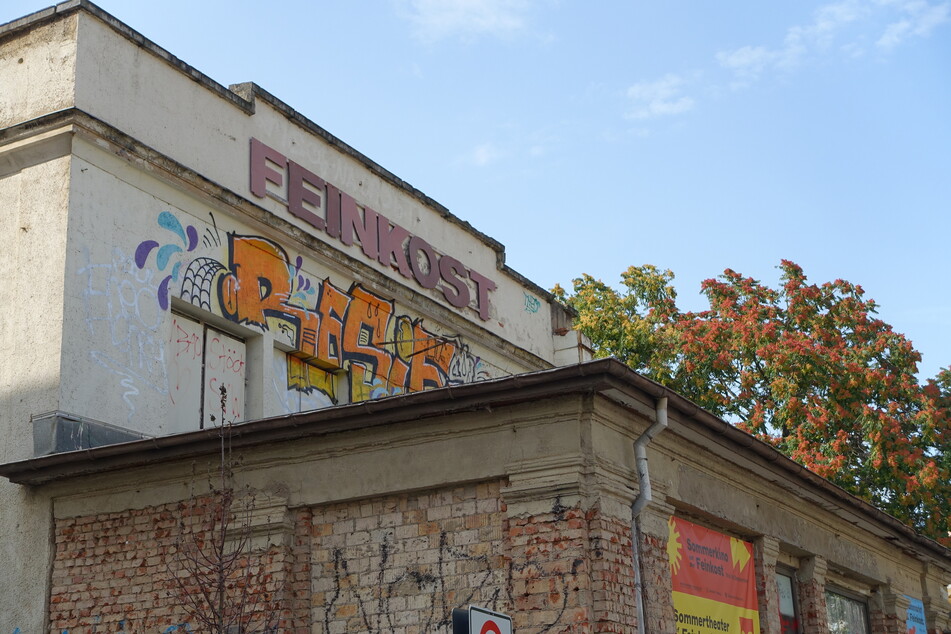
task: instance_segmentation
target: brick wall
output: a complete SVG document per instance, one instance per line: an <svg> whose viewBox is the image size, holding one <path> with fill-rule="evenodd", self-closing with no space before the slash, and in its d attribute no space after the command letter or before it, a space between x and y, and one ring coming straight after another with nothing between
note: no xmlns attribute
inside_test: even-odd
<svg viewBox="0 0 951 634"><path fill-rule="evenodd" d="M797 576L799 580L798 587L798 593L800 608L800 617L804 634L829 634L827 605L825 594L825 578L826 562L817 556L806 561Z"/></svg>
<svg viewBox="0 0 951 634"><path fill-rule="evenodd" d="M75 518L58 521L55 530L55 551L52 578L50 614L52 632L74 629L87 630L95 625L108 632L124 628L132 631L133 626L143 629L155 629L176 623L183 614L169 606L170 589L167 583L166 561L163 554L173 543L178 521L176 508L171 505L119 514L107 514ZM144 603L154 607L145 612L140 608Z"/></svg>
<svg viewBox="0 0 951 634"><path fill-rule="evenodd" d="M200 582L188 574L187 552L208 554L213 535L209 499L59 520L55 524L55 549L51 580L50 617L52 632L164 632L175 626L193 621L183 604L186 600L171 575L180 575L188 593L198 594ZM253 612L253 604L273 615L280 616L283 599L283 570L289 565L285 548L271 548L268 552L239 560L236 570L250 569L252 575L233 578L236 585L248 583L252 595L262 601L248 600L241 602Z"/></svg>
<svg viewBox="0 0 951 634"><path fill-rule="evenodd" d="M634 591L634 573L632 565L632 552L631 527L629 523L610 518L605 518L596 513L589 519L592 571L593 604L595 619L595 632L630 634L636 633L636 603Z"/></svg>
<svg viewBox="0 0 951 634"><path fill-rule="evenodd" d="M488 483L413 494L404 494L314 508L311 521L313 632L332 634L347 632L422 634L451 631L451 608L476 604L503 612L509 608L503 539L507 526L499 493L500 483Z"/></svg>
<svg viewBox="0 0 951 634"><path fill-rule="evenodd" d="M508 517L499 481L293 510L287 516L286 533L251 558L253 593L266 599L269 614L280 619L280 631L298 634L355 632L405 634L450 633L452 608L474 604L513 614L519 634L602 632L632 634L636 631L630 530L626 522L554 503L549 513ZM50 615L52 632L165 632L185 622L193 632L202 629L184 610L170 575L182 568L181 553L189 543L208 545L209 505L189 502L57 521ZM198 584L188 581L190 591L199 592Z"/></svg>
<svg viewBox="0 0 951 634"><path fill-rule="evenodd" d="M514 629L519 632L593 633L594 614L590 600L592 588L591 564L587 554L589 538L588 522L583 511L577 508L565 508L556 501L549 513L510 518L508 531L511 578L510 585L513 601Z"/></svg>
<svg viewBox="0 0 951 634"><path fill-rule="evenodd" d="M760 623L760 630L762 634L781 634L780 602L779 591L777 583L777 557L779 553L779 541L769 537L760 537L754 543L754 562L756 573L756 583Z"/></svg>
<svg viewBox="0 0 951 634"><path fill-rule="evenodd" d="M614 633L633 634L636 630L636 609L629 523L603 516L597 508L584 512L579 508L565 508L557 500L550 512L509 518L510 579L515 631L528 634L565 633Z"/></svg>
<svg viewBox="0 0 951 634"><path fill-rule="evenodd" d="M643 532L640 536L640 554L646 626L643 631L649 633L668 633L677 631L672 599L672 582L667 549L668 539L666 535L662 536Z"/></svg>
<svg viewBox="0 0 951 634"><path fill-rule="evenodd" d="M298 509L292 516L294 530L289 554L284 563L284 610L282 614L282 631L291 634L311 634L310 613L312 593L312 541L311 534L312 514L311 509Z"/></svg>

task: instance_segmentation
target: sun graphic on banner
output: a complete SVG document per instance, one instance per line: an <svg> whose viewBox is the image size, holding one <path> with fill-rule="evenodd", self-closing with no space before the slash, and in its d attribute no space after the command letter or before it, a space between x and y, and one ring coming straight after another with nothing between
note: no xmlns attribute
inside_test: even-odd
<svg viewBox="0 0 951 634"><path fill-rule="evenodd" d="M752 619L750 618L739 617L740 634L755 634L754 624Z"/></svg>
<svg viewBox="0 0 951 634"><path fill-rule="evenodd" d="M730 538L731 555L731 559L733 566L742 572L745 568L751 558L746 542L735 538Z"/></svg>
<svg viewBox="0 0 951 634"><path fill-rule="evenodd" d="M670 566L674 575L678 575L682 557L681 553L682 547L680 543L680 534L672 518L668 521L669 535L667 546L667 553Z"/></svg>

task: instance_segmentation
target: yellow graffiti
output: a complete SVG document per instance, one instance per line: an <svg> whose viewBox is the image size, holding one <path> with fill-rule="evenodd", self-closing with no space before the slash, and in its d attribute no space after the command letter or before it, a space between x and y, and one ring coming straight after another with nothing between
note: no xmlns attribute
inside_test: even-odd
<svg viewBox="0 0 951 634"><path fill-rule="evenodd" d="M434 388L475 379L480 373L481 361L471 355L457 337L440 336L426 329L421 319L398 313L395 303L357 284L346 290L336 287L327 279L314 283L302 270L302 257L292 263L284 248L267 238L230 233L227 238L228 259L224 263L209 257L196 258L185 273L181 287L188 288L188 301L213 299L201 306L236 323L274 333L293 348L287 362L287 389L303 392L319 391L337 402L336 372L348 373L350 398L353 402Z"/></svg>
<svg viewBox="0 0 951 634"><path fill-rule="evenodd" d="M301 359L292 355L287 356L287 388L307 392L317 390L327 395L336 403L336 388L333 374L308 363Z"/></svg>

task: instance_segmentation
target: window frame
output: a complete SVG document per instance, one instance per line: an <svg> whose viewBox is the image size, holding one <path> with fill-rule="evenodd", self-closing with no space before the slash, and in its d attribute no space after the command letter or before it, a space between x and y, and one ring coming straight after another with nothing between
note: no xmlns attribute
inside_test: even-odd
<svg viewBox="0 0 951 634"><path fill-rule="evenodd" d="M794 568L786 565L778 564L775 571L777 587L777 594L779 594L779 585L778 576L784 576L790 580L790 589L793 608L793 617L795 624L794 634L802 634L803 630L801 606L799 597L798 578L798 571ZM782 634L787 634L788 630L783 627L782 622L784 615L781 610L781 600L777 606L780 616L780 625Z"/></svg>
<svg viewBox="0 0 951 634"><path fill-rule="evenodd" d="M870 604L868 596L834 583L830 583L825 586L824 592L826 603L826 618L827 626L831 634L871 634ZM829 595L835 595L851 602L856 605L861 606L863 614L863 624L864 630L857 632L851 629L845 632L841 632L832 629L832 625L830 616L829 599Z"/></svg>
<svg viewBox="0 0 951 634"><path fill-rule="evenodd" d="M241 411L238 417L228 423L239 423L247 420L248 398L247 392L249 375L248 338L237 333L233 330L223 327L219 320L205 318L190 311L182 311L173 306L170 312L168 343L172 343L175 336L174 329L176 319L187 322L200 332L200 366L198 374L199 379L197 415L197 427L187 421L193 420L190 415L178 418L179 411L177 403L171 408L172 416L176 417L173 434L180 432L180 420L185 431L194 431L221 425L224 421L217 420L219 415L211 414L216 420L206 420L206 405L209 397L207 393L208 365L208 345L210 336L219 335L239 343L243 347L242 354L240 380L241 385L240 406ZM166 357L166 373L169 373L172 362L171 357ZM171 350L166 351L171 355ZM171 397L171 385L169 391Z"/></svg>

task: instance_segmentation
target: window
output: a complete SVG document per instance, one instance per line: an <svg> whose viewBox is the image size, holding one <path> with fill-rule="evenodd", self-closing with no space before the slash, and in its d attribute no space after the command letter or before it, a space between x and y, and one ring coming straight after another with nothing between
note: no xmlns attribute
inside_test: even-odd
<svg viewBox="0 0 951 634"><path fill-rule="evenodd" d="M283 413L294 413L327 407L337 404L337 379L333 372L318 367L312 363L275 347L273 369L274 391L280 402Z"/></svg>
<svg viewBox="0 0 951 634"><path fill-rule="evenodd" d="M243 341L204 323L177 313L173 313L167 350L168 386L172 406L170 431L179 432L220 425L223 421L227 423L241 422L244 418L246 349Z"/></svg>
<svg viewBox="0 0 951 634"><path fill-rule="evenodd" d="M781 570L777 572L776 579L778 588L781 629L782 634L797 634L800 632L797 601L796 602L795 586L792 573Z"/></svg>
<svg viewBox="0 0 951 634"><path fill-rule="evenodd" d="M826 590L826 596L829 630L831 634L869 634L868 613L866 601L843 593L837 590Z"/></svg>

